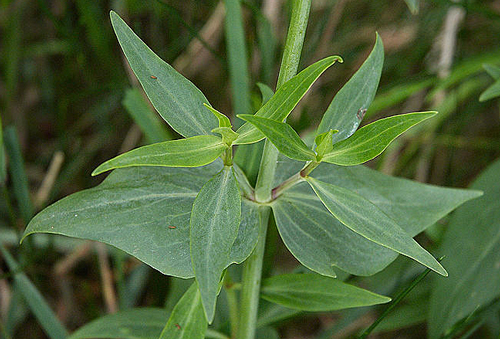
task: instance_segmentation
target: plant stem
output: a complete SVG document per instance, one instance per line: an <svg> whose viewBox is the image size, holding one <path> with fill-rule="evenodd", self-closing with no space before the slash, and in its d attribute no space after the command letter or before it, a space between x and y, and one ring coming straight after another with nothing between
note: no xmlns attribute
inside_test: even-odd
<svg viewBox="0 0 500 339"><path fill-rule="evenodd" d="M260 289L262 268L265 246L265 242L270 212L270 207L262 205L259 209L259 236L257 244L254 250L250 256L245 262L243 271L242 287L240 305L240 320L238 326L238 339L254 339L256 328Z"/></svg>
<svg viewBox="0 0 500 339"><path fill-rule="evenodd" d="M291 18L284 51L277 84L277 89L287 81L296 75L299 64L301 54L311 5L311 0L294 0ZM276 167L276 163L278 155L277 149L267 140L266 140L263 152L259 173L256 184L255 197L258 202L269 202L272 198L272 194L271 189L273 184Z"/></svg>
<svg viewBox="0 0 500 339"><path fill-rule="evenodd" d="M240 306L241 310L237 339L251 339L255 338L261 279L266 237L270 211L270 207L262 205L259 209L260 229L257 245L253 252L245 262L244 266ZM292 14L277 85L277 88L294 76L297 72L310 10L311 0L293 0ZM266 140L261 161L255 192L255 199L259 202L269 202L272 198L272 190L276 168L276 163L278 155L278 151L271 143Z"/></svg>
<svg viewBox="0 0 500 339"><path fill-rule="evenodd" d="M238 316L238 302L234 285L228 271L226 273L224 280L224 286L226 293L228 304L230 321L231 333L231 338L235 338L237 332L239 319Z"/></svg>

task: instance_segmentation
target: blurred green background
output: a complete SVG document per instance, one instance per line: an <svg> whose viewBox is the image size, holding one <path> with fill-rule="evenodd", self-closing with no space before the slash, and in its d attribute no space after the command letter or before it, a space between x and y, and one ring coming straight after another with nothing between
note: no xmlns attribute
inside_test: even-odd
<svg viewBox="0 0 500 339"><path fill-rule="evenodd" d="M123 100L128 89L138 84L121 53L109 20L109 10L116 10L155 52L198 86L217 109L232 116L233 102L224 26L224 3L213 0L127 0L0 0L0 113L6 139L20 141L11 145L6 141L12 173L2 188L11 199L0 198L0 237L15 248L15 233L6 232L9 223L15 223L17 232L22 231L34 212L64 196L99 183L104 177L90 177L91 171L102 162L122 152L151 141L145 138ZM386 116L413 111L438 110L438 116L405 134L369 165L389 174L450 187L465 187L489 164L500 156L500 119L498 98L480 102L479 97L495 80L484 69L485 64L500 66L500 0L460 1L435 0L417 1L314 0L300 68L329 55L342 55L344 63L335 65L323 75L289 118L289 122L304 135L315 128L333 96L363 62L372 47L377 31L384 41L386 57L377 97L367 113L365 123ZM47 241L38 251L20 251L21 269L27 273L58 315L71 330L110 310L101 282L103 267L88 244L43 238ZM249 0L242 2L252 106L260 105L260 93L256 83L261 82L274 88L290 10L289 0ZM112 249L111 271L118 286L118 295L128 293L121 283L140 267L136 295L130 304L162 306L169 287L176 289L176 284ZM281 330L282 338L308 338L330 327L338 315L302 318L298 325L285 324ZM16 338L43 338L44 334L34 317L25 312L18 317ZM280 246L276 261L281 271L293 267L295 263ZM0 258L0 291L9 289L10 274ZM429 242L439 242L443 228L438 226L425 235ZM423 338L426 329L418 326L405 333L407 338ZM0 315L7 315L6 294L0 293ZM367 317L353 316L352 323L366 325ZM167 137L175 137L175 133L164 128L161 133ZM392 331L381 338L396 338L399 332ZM346 338L354 332L344 329Z"/></svg>

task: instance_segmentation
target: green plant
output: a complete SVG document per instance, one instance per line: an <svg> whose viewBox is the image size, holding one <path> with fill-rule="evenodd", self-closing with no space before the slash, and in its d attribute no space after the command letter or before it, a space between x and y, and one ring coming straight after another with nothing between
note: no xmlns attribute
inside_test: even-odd
<svg viewBox="0 0 500 339"><path fill-rule="evenodd" d="M289 308L307 311L328 311L384 303L391 299L345 283L336 278L335 267L354 275L371 275L383 269L401 253L443 275L447 274L443 266L411 238L464 202L480 195L478 191L441 188L386 176L359 165L377 156L399 135L411 127L433 116L434 112L411 113L382 119L356 130L375 95L383 65L383 45L378 36L372 52L363 65L337 94L326 111L315 135L313 147L304 142L285 120L319 75L342 58L328 56L296 74L310 6L310 1L295 1L276 93L267 100L254 115L244 114L238 116L247 122L234 131L228 117L211 107L203 93L152 52L115 13L110 13L113 27L127 59L153 105L168 124L184 138L145 146L111 159L97 168L93 174L114 170L100 186L72 195L50 206L34 217L23 234L52 233L105 242L123 250L166 275L196 280L178 302L159 334L158 324L138 323L159 338L181 338L226 337L223 333L206 330L216 314L217 295L224 289L228 299L232 334L237 338L254 338L256 330L259 297ZM315 273L275 276L261 281L266 235L271 209L282 239L291 253L307 268ZM252 144L266 138L255 188L246 179L245 170L233 162L233 146ZM85 327L73 334L72 338L108 335L109 324L140 316L155 320L167 318L164 311L152 309L104 319L92 328ZM241 284L234 284L227 268L234 263L244 263ZM133 336L132 332L122 333L116 325L116 337ZM233 297L240 286L239 302Z"/></svg>

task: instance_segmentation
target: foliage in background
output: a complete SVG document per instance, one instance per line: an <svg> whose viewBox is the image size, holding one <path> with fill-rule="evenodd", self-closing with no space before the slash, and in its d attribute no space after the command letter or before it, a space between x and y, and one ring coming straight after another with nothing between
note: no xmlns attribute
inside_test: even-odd
<svg viewBox="0 0 500 339"><path fill-rule="evenodd" d="M147 125L160 126L158 118L138 95L125 97L124 105L132 115L139 106L152 117L143 122L133 117L147 138L144 142L119 104L129 86L106 14L109 8L128 13L129 21L151 47L199 86L212 104L225 112L231 112L224 47L216 32L210 35L201 30L208 18L217 13L216 2L169 1L170 9L159 3L79 1L73 7L63 1L53 6L45 2L5 2L1 4L0 26L2 37L0 102L3 126L16 125L19 144L7 129L4 134L10 173L7 178L8 197L0 200L0 240L16 253L20 266L54 306L75 298L88 301L68 311L58 311L68 328L73 329L105 312L99 291L97 269L102 265L80 253L80 263L62 279L56 278L49 269L61 254L75 248L75 241L37 237L16 249L16 235L23 228L21 218L27 221L33 214L28 192L37 198L36 209L70 193L95 185L100 179L87 176L96 164L138 144L163 141L175 135ZM497 38L500 30L497 1L467 2L467 15L460 30L454 62L449 75L438 80L427 67L437 62L436 54L430 53L450 4L442 1L421 1L419 16L411 16L403 3L385 2L375 4L363 1L314 2L302 64L307 65L330 53L342 54L346 64L327 74L287 121L299 132L319 123L318 115L325 110L332 96L351 75L368 53L375 29L380 32L386 45L386 59L380 90L365 117L372 119L412 110L435 109L441 113L420 129L408 134L389 147L385 154L370 164L388 173L414 178L419 168L428 168L428 173L424 180L441 185L463 187L495 158L500 150L498 100L493 99L480 103L477 98L493 83L482 67L495 79L490 70L499 65L500 55ZM144 265L139 266L122 253L110 250L120 305L162 305L168 283L172 288L167 299L175 304L175 282L156 275ZM259 70L256 55L265 51L265 42L281 44L284 30L269 22L259 9L260 4L243 3L248 58L252 61L250 84L259 80L271 85L270 65L277 65L276 55L268 51ZM10 284L12 275L6 273L11 299L9 310L0 312L0 336L18 329L15 336L42 337L39 325L27 316L27 308L17 287ZM415 325L423 322L425 302L432 287L424 281L420 297L411 299L392 314L406 314L403 320L388 317L379 326L384 331L409 326L415 326L405 332L422 338L422 328ZM385 281L377 285L376 278L350 278L376 292L391 295L420 271L402 259L388 267ZM497 297L467 320L460 330L466 335L470 329L485 337L498 333ZM331 327L325 325L334 315L320 315L310 318L309 326L321 337L364 316L354 309ZM38 200L41 185L55 150L64 150L65 160L44 199ZM187 60L196 65L196 58L187 52L199 36L211 50L202 54L210 63L202 71L182 66ZM263 305L260 323L265 325L298 315L297 311ZM438 248L444 225L437 224L421 236L427 248ZM261 103L257 87L250 88L251 104L257 109ZM286 337L300 330L289 323L281 326L281 336ZM328 40L327 54L321 52L324 47L322 36L328 37L333 24L335 35ZM437 106L432 101L442 89L446 92L445 100ZM291 260L279 248L277 255L284 263ZM68 294L62 294L53 282L61 281ZM334 14L340 12L343 19L335 25ZM223 306L231 299L222 292ZM266 337L275 332L265 327ZM425 153L418 150L427 145L431 145ZM280 264L280 271L293 264ZM279 14L286 21L287 10ZM265 27L275 28L271 36ZM0 274L9 271L5 264Z"/></svg>

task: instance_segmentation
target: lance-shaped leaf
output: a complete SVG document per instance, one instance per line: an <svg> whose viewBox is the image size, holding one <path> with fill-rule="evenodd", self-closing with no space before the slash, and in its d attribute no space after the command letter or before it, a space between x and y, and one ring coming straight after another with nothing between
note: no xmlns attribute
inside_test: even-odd
<svg viewBox="0 0 500 339"><path fill-rule="evenodd" d="M185 292L172 311L172 313L159 338L160 339L204 339L207 327L207 323L197 284L194 282L190 288Z"/></svg>
<svg viewBox="0 0 500 339"><path fill-rule="evenodd" d="M479 101L483 102L500 96L500 79L498 79L490 86L480 95Z"/></svg>
<svg viewBox="0 0 500 339"><path fill-rule="evenodd" d="M347 138L355 132L359 125L366 111L373 100L380 80L384 58L384 50L382 41L377 33L375 47L374 48L364 63L358 70L334 97L323 117L318 128L317 134L321 134L335 128L340 131L332 137L334 143Z"/></svg>
<svg viewBox="0 0 500 339"><path fill-rule="evenodd" d="M46 208L33 218L26 229L23 237L36 233L48 233L99 241L112 245L128 253L164 274L184 278L194 277L190 255L189 224L192 207L197 194L206 182L222 169L221 161L217 161L210 165L193 168L142 167L114 170L99 186L73 194ZM248 257L256 243L258 235L257 205L244 200L242 204L242 218L237 237L226 264L240 263Z"/></svg>
<svg viewBox="0 0 500 339"><path fill-rule="evenodd" d="M221 155L228 146L224 144L221 138L211 135L203 135L189 138L169 141L143 146L118 156L103 163L93 171L92 175L96 175L113 169L120 168L140 166L188 167L196 167L205 165L211 163Z"/></svg>
<svg viewBox="0 0 500 339"><path fill-rule="evenodd" d="M373 305L390 302L390 298L344 283L336 279L315 274L286 274L276 276L266 279L262 282L261 293L262 298L269 301L289 308L312 312L325 312L339 310L349 308Z"/></svg>
<svg viewBox="0 0 500 339"><path fill-rule="evenodd" d="M308 184L303 182L285 191L272 205L273 211L280 234L286 246L303 265L314 271L324 275L334 276L334 266L355 275L371 275L383 269L395 259L398 254L363 237L343 225L327 210ZM395 221L412 237L423 231L461 204L480 195L479 191L441 187L419 183L411 180L388 176L364 166L342 167L322 162L310 175L315 178L356 192L375 205ZM275 185L301 170L303 163L289 159L281 154L278 159L278 165Z"/></svg>
<svg viewBox="0 0 500 339"><path fill-rule="evenodd" d="M306 145L295 131L289 124L257 116L244 114L242 115L238 115L238 117L252 124L259 130L275 145L278 150L289 158L301 161L310 161L316 159L316 154L309 148Z"/></svg>
<svg viewBox="0 0 500 339"><path fill-rule="evenodd" d="M180 134L186 137L204 134L210 135L212 129L218 127L217 118L202 105L209 102L202 92L192 83L154 53L130 28L115 12L111 11L110 15L112 24L116 35L124 53L129 63L151 102L158 112L171 127Z"/></svg>
<svg viewBox="0 0 500 339"><path fill-rule="evenodd" d="M315 144L317 145L316 150L318 159L322 159L322 158L325 154L330 152L333 148L333 143L332 139L333 135L334 134L338 132L338 130L330 130L330 131L317 135L315 139Z"/></svg>
<svg viewBox="0 0 500 339"><path fill-rule="evenodd" d="M219 128L222 127L232 127L232 125L228 117L211 106L205 103L204 102L204 106L218 119L219 123Z"/></svg>
<svg viewBox="0 0 500 339"><path fill-rule="evenodd" d="M332 56L321 60L308 67L281 86L277 91L254 115L278 121L283 121L290 113L314 82L323 72L337 61L342 62L341 58L337 56ZM234 144L246 144L256 142L264 138L263 134L251 124L247 122L237 130L240 135Z"/></svg>
<svg viewBox="0 0 500 339"><path fill-rule="evenodd" d="M435 115L437 112L420 112L394 116L378 120L370 124L363 127L352 135L351 137L334 144L332 150L323 156L322 161L344 166L352 166L364 163L374 158L383 152L392 141L397 137L413 126Z"/></svg>
<svg viewBox="0 0 500 339"><path fill-rule="evenodd" d="M263 83L258 82L256 85L257 85L261 93L262 99L262 105L263 105L268 101L271 99L274 94L274 92L272 88L271 88L267 85Z"/></svg>
<svg viewBox="0 0 500 339"><path fill-rule="evenodd" d="M327 183L308 177L306 179L325 206L335 217L347 227L371 241L409 257L430 268L441 275L447 276L446 270L442 267L436 259L424 249L406 232L394 221L368 200L357 194L347 189Z"/></svg>
<svg viewBox="0 0 500 339"><path fill-rule="evenodd" d="M226 266L234 242L237 236L241 215L241 197L238 185L232 167L225 166L222 170L206 183L200 191L195 200L191 214L190 227L190 243L192 264L201 294L203 304L208 321L212 322L214 316L216 300L219 289L219 285L222 273Z"/></svg>
<svg viewBox="0 0 500 339"><path fill-rule="evenodd" d="M470 188L484 190L483 196L462 206L453 214L447 227L439 253L446 256L444 260L450 274L449 279L436 279L432 290L428 322L429 338L438 338L456 323L482 308L486 307L492 302L500 297L500 192L500 160L498 160L481 173Z"/></svg>

